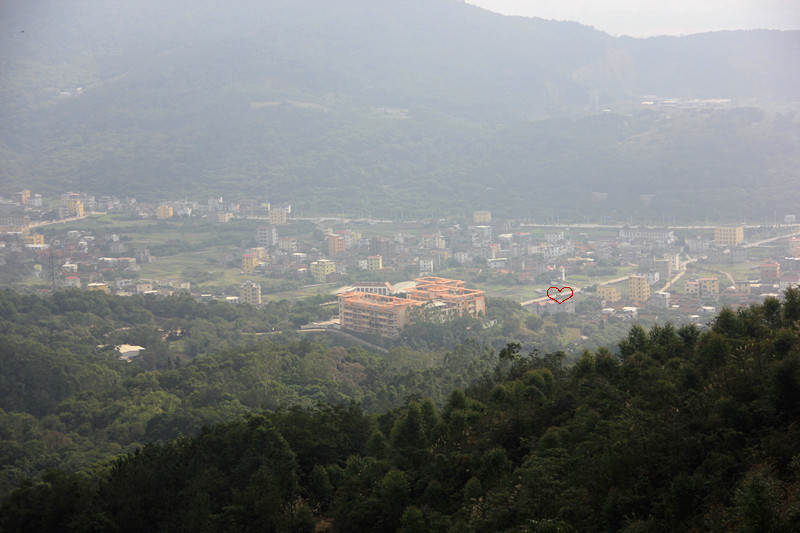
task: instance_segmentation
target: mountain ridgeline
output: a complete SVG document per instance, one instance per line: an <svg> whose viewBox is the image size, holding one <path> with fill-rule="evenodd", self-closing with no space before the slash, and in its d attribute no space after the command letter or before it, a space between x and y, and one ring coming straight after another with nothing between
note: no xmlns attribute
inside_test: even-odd
<svg viewBox="0 0 800 533"><path fill-rule="evenodd" d="M642 194L655 195L649 208L689 217L693 208L721 217L736 202L745 216L790 207L799 200L785 185L798 166L798 124L793 115L746 109L681 107L644 111L641 100L731 99L732 105L762 106L771 111L797 98L799 32L743 31L645 39L617 38L580 24L501 16L458 1L271 1L101 3L89 1L32 3L13 0L0 5L0 110L7 124L0 133L1 179L10 186L58 193L72 189L158 200L177 195L269 196L311 212L431 213L484 207L527 214L546 190L552 198L535 212L563 215L577 204L588 214L643 215L631 207ZM609 193L603 204L592 204L591 192ZM684 186L694 189L687 203Z"/></svg>

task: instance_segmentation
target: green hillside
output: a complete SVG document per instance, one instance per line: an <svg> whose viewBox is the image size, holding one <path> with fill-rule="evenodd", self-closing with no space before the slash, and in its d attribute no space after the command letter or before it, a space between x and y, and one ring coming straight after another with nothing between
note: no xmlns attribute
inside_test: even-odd
<svg viewBox="0 0 800 533"><path fill-rule="evenodd" d="M494 370L469 388L454 390L440 409L428 399L410 399L401 407L374 417L352 404L287 408L250 415L165 444L151 445L95 470L72 474L51 470L40 484L27 483L10 495L0 508L0 523L4 531L571 531L795 531L800 518L800 445L794 433L800 410L800 346L796 332L800 313L800 291L791 289L784 303L774 299L736 311L723 309L710 328L654 326L649 332L635 325L614 354L605 349L583 355L575 365L567 369L560 354L523 354L516 343L506 345Z"/></svg>
<svg viewBox="0 0 800 533"><path fill-rule="evenodd" d="M592 329L592 340L580 341L581 323L565 316L543 319L530 314L513 301L490 298L486 321L464 317L409 326L399 341L370 337L360 340L348 335L296 331L304 324L328 319L335 310L326 297L272 301L259 308L216 301L201 304L185 291L166 298L121 297L73 289L42 297L0 290L0 499L29 477L37 480L50 468L78 471L141 446L196 433L202 426L230 421L247 412L291 406L356 402L372 414L395 408L412 397L428 397L441 406L453 388L464 387L492 370L506 338L512 336L528 347L549 351L576 350L580 343L589 346L613 343L625 333L624 324ZM120 362L115 346L127 344L144 348L132 362Z"/></svg>

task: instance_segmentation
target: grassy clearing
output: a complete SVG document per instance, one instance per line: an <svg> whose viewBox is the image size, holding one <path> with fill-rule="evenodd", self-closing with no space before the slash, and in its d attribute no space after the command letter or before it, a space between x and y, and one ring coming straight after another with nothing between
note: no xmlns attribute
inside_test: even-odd
<svg viewBox="0 0 800 533"><path fill-rule="evenodd" d="M758 268L761 262L746 262L748 263L726 264L706 264L701 267L707 270L713 270L730 273L736 280L744 280L748 279L748 276L755 277L759 275Z"/></svg>

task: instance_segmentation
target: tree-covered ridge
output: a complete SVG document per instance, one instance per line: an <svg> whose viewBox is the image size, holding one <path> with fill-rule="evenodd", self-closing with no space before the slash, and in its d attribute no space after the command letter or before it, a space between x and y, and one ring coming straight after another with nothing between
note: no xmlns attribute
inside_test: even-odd
<svg viewBox="0 0 800 533"><path fill-rule="evenodd" d="M402 404L409 395L429 397L441 405L452 388L466 386L494 366L498 352L490 346L510 331L498 325L484 330L478 320L445 322L409 331L415 338L404 345L388 346L384 354L357 347L348 337L302 336L294 331L302 324L329 317L332 309L321 296L295 302L285 300L267 303L261 308L217 302L203 303L182 292L166 298L117 297L90 291L66 290L42 297L0 290L0 498L27 476L38 478L49 467L75 471L151 442L165 441L196 432L205 425L231 421L243 413L282 406L357 401L369 412L382 412ZM517 305L497 300L493 305L496 318L521 325L522 309ZM129 343L146 348L133 363L120 362L114 344ZM541 319L531 317L539 335L557 337L561 325L545 325Z"/></svg>
<svg viewBox="0 0 800 533"><path fill-rule="evenodd" d="M584 354L574 366L566 368L563 353L523 354L516 342L506 345L494 370L473 386L453 391L440 410L429 399L414 399L380 416L367 415L355 405L296 407L263 412L168 443L150 446L92 473L48 473L43 483L25 485L6 499L0 512L4 530L55 531L230 530L441 531L795 531L800 519L800 445L795 432L800 413L800 290L790 288L783 303L775 299L735 311L723 309L710 328L655 326L648 331L634 325L616 355L604 349Z"/></svg>

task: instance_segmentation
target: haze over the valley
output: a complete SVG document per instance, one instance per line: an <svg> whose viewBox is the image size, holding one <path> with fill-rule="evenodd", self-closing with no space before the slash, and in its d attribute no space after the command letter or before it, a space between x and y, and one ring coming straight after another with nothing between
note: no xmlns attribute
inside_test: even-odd
<svg viewBox="0 0 800 533"><path fill-rule="evenodd" d="M800 519L800 31L795 0L559 0L0 0L0 533L203 531L384 532L389 533L670 531L797 532Z"/></svg>
<svg viewBox="0 0 800 533"><path fill-rule="evenodd" d="M582 23L502 16L466 3L445 0L305 2L186 1L96 2L91 0L26 2L13 0L0 5L0 112L6 120L0 133L1 179L9 191L28 187L51 195L76 190L162 200L175 196L221 194L240 199L255 194L293 203L306 213L441 214L487 208L513 216L632 220L753 219L792 211L798 203L798 122L793 113L798 101L800 31L730 31L641 39L611 36L615 28L577 17ZM632 25L630 33L659 33L637 15L673 10L694 30L739 26L729 18L755 8L745 3L689 5L683 2L640 6L625 17L615 15L625 4L603 3L616 20ZM760 12L794 27L790 2L765 3ZM546 17L570 16L570 11L549 11L551 4L527 3L528 13ZM566 2L563 9L580 7L589 17L597 8ZM492 9L511 10L511 4L492 3ZM753 25L772 24L754 16Z"/></svg>

